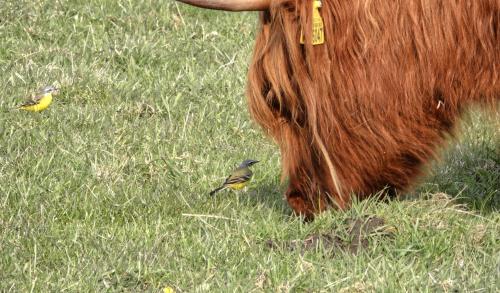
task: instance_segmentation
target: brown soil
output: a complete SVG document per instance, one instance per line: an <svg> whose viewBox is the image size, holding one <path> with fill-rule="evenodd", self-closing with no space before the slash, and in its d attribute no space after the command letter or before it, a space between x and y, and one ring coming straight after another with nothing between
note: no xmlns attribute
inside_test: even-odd
<svg viewBox="0 0 500 293"><path fill-rule="evenodd" d="M333 253L340 250L349 252L355 254L368 247L370 240L376 237L392 237L396 231L395 227L386 225L385 219L373 216L355 219L347 219L339 230L334 226L328 233L314 234L307 236L304 240L278 241L270 239L266 242L266 246L271 249L275 249L293 251L299 250L302 254L308 251L320 248L325 251L329 251Z"/></svg>

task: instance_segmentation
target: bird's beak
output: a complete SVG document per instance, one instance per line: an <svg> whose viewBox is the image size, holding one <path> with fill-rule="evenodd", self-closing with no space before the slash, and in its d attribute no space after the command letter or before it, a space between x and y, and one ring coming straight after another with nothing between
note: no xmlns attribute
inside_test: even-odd
<svg viewBox="0 0 500 293"><path fill-rule="evenodd" d="M203 8L219 10L232 11L261 11L269 9L271 0L176 0L178 1L195 6Z"/></svg>

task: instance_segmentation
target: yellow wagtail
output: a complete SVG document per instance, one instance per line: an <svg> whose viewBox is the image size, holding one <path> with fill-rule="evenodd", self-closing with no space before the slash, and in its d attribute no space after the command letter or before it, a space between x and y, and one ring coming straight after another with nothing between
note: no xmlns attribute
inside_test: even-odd
<svg viewBox="0 0 500 293"><path fill-rule="evenodd" d="M18 107L20 109L33 112L39 112L44 110L48 108L48 107L51 103L53 98L54 97L52 96L57 94L58 90L56 87L52 86L46 86L40 90L40 93L32 99L24 103Z"/></svg>
<svg viewBox="0 0 500 293"><path fill-rule="evenodd" d="M215 193L228 187L234 190L239 190L245 187L251 179L253 174L253 172L248 168L253 165L259 161L249 159L244 161L229 175L221 186L217 188L210 192L210 195L214 195Z"/></svg>

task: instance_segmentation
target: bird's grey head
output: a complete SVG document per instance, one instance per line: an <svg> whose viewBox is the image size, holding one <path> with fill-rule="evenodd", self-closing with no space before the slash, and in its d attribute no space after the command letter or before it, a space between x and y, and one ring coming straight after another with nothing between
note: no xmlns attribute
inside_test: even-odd
<svg viewBox="0 0 500 293"><path fill-rule="evenodd" d="M253 165L259 162L259 161L251 159L246 159L248 160L244 160L240 165L240 167L248 167Z"/></svg>
<svg viewBox="0 0 500 293"><path fill-rule="evenodd" d="M40 93L43 94L53 93L58 91L58 88L54 87L56 86L49 85L51 86L46 86L42 88L41 87Z"/></svg>

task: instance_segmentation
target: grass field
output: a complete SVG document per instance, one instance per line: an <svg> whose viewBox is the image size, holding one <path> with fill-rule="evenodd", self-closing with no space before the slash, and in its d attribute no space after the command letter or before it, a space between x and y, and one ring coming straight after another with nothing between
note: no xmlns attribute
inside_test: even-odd
<svg viewBox="0 0 500 293"><path fill-rule="evenodd" d="M0 292L90 292L94 291L159 292L168 285L178 292L256 291L361 292L494 292L500 289L500 149L499 116L471 113L463 125L463 136L453 142L409 199L384 203L369 201L356 203L351 211L325 213L312 223L306 224L293 215L281 196L279 150L248 117L244 92L247 66L252 48L257 18L254 13L234 14L203 11L176 4L172 1L132 0L17 1L6 0L0 6L0 207ZM254 167L255 179L246 193L222 192L211 199L207 195L236 164L247 157L262 160ZM50 109L40 114L22 112L12 109L39 87L48 84L60 86L61 92ZM385 226L360 237L353 235L353 222L369 216L384 219ZM360 240L360 248L354 251L349 248L355 239ZM311 239L321 239L309 246Z"/></svg>

